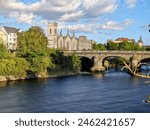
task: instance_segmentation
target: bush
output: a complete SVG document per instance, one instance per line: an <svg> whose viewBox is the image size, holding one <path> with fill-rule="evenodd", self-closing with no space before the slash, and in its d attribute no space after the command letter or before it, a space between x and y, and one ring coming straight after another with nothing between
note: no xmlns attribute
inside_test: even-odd
<svg viewBox="0 0 150 130"><path fill-rule="evenodd" d="M13 59L4 59L0 60L0 67L1 65L0 70L0 75L3 76L9 76L22 77L26 77L26 71L28 70L29 66L28 62L24 59L22 58L15 58Z"/></svg>

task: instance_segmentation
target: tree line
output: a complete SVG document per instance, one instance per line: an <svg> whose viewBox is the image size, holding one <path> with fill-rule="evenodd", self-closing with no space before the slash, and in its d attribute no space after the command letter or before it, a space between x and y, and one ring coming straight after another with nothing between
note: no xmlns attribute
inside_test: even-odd
<svg viewBox="0 0 150 130"><path fill-rule="evenodd" d="M36 26L30 28L26 31L19 33L18 34L17 46L18 45L16 52L12 53L8 52L8 51L5 45L1 42L0 43L0 76L7 76L24 77L31 76L31 75L35 77L42 76L51 75L61 72L59 71L74 72L78 72L80 68L80 59L76 56L75 55L65 56L61 50L50 49L46 46L48 46L48 40L44 32L40 27Z"/></svg>
<svg viewBox="0 0 150 130"><path fill-rule="evenodd" d="M140 46L138 43L132 42L124 41L120 43L115 43L112 41L108 41L107 44L100 44L102 43L96 44L95 42L92 46L94 51L95 50L133 50L140 51L145 50L145 48Z"/></svg>

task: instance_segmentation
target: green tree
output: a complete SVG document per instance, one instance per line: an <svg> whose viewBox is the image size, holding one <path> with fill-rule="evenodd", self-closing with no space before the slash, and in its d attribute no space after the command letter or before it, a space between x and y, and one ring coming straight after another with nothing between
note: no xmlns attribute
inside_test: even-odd
<svg viewBox="0 0 150 130"><path fill-rule="evenodd" d="M37 57L31 58L31 61L29 61L30 63L30 69L29 69L32 73L37 74L46 74L47 73L47 69L52 67L53 65L53 63L51 61L49 57L46 57L41 56Z"/></svg>
<svg viewBox="0 0 150 130"><path fill-rule="evenodd" d="M31 55L35 56L39 55L43 55L45 56L47 52L47 48L48 42L47 37L45 35L43 30L39 27L35 26L36 27L32 27L28 30L24 32L20 33L18 33L18 46L17 50L19 55L25 57L27 57Z"/></svg>
<svg viewBox="0 0 150 130"><path fill-rule="evenodd" d="M48 42L47 37L45 35L43 30L39 27L35 26L36 27L32 27L26 31L18 34L18 47L17 49L18 51L17 55L26 59L29 63L29 74L31 73L35 75L47 74L46 73L48 68L54 67L53 63L52 65L51 57L49 57L48 48L47 50Z"/></svg>
<svg viewBox="0 0 150 130"><path fill-rule="evenodd" d="M8 51L5 45L1 42L0 43L0 59L9 58L11 58L11 54L9 53L8 52Z"/></svg>
<svg viewBox="0 0 150 130"><path fill-rule="evenodd" d="M57 69L61 71L61 70L65 71L64 70L68 71L77 72L80 70L80 63L81 65L80 59L79 57L73 54L69 56L65 56L63 52L59 50L53 50L55 49L51 50L50 51L50 56L52 59L53 64L55 64L55 68L57 71ZM51 72L51 69L50 70Z"/></svg>
<svg viewBox="0 0 150 130"><path fill-rule="evenodd" d="M113 41L108 41L107 45L107 49L110 50L118 50L119 48L119 44L117 43L111 42Z"/></svg>
<svg viewBox="0 0 150 130"><path fill-rule="evenodd" d="M28 70L29 66L28 62L23 58L15 58L11 59L1 59L0 62L0 67L1 65L0 70L0 75L3 76L9 76L22 77L26 77L26 71Z"/></svg>
<svg viewBox="0 0 150 130"><path fill-rule="evenodd" d="M123 43L119 43L119 50L134 50L135 47L134 46L135 43L126 41L121 42Z"/></svg>
<svg viewBox="0 0 150 130"><path fill-rule="evenodd" d="M145 48L140 46L140 45L136 43L135 45L134 43L134 50L140 51L144 51L145 49Z"/></svg>
<svg viewBox="0 0 150 130"><path fill-rule="evenodd" d="M104 45L100 43L98 44L94 43L92 46L93 49L96 50L106 50L106 49L105 45Z"/></svg>

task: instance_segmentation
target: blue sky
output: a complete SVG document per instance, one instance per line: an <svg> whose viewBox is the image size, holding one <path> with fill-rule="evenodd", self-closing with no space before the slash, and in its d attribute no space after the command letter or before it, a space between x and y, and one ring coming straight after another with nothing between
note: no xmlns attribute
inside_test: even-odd
<svg viewBox="0 0 150 130"><path fill-rule="evenodd" d="M90 39L92 39L98 42L105 43L109 39L116 39L120 37L125 37L134 39L137 41L141 35L143 39L145 45L150 45L150 34L148 31L148 24L150 24L150 7L149 9L150 1L148 0L0 0L0 26L11 26L15 27L20 28L24 30L28 29L29 27L37 25L41 27L47 32L47 23L51 21L56 21L59 25L59 30L63 30L64 36L68 28L71 33L75 31L77 36L82 35L86 35Z"/></svg>

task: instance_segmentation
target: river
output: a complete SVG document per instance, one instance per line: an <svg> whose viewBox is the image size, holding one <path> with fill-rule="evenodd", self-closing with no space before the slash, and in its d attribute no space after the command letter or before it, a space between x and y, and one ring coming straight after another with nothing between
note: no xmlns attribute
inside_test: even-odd
<svg viewBox="0 0 150 130"><path fill-rule="evenodd" d="M10 112L14 113L15 112L20 113L18 112L25 113L29 112L36 113L34 112L40 113L39 112L43 113L47 112L48 113L65 113L63 112L70 113L80 113L78 112L85 113L104 113L108 112L119 113L146 113L150 112L150 104L144 103L143 100L145 100L150 93L150 84L145 84L144 82L149 80L135 77L131 77L129 74L122 72L109 72L104 74L85 74L79 75L54 78L36 80L20 81L16 81L4 83L0 83L0 112Z"/></svg>

